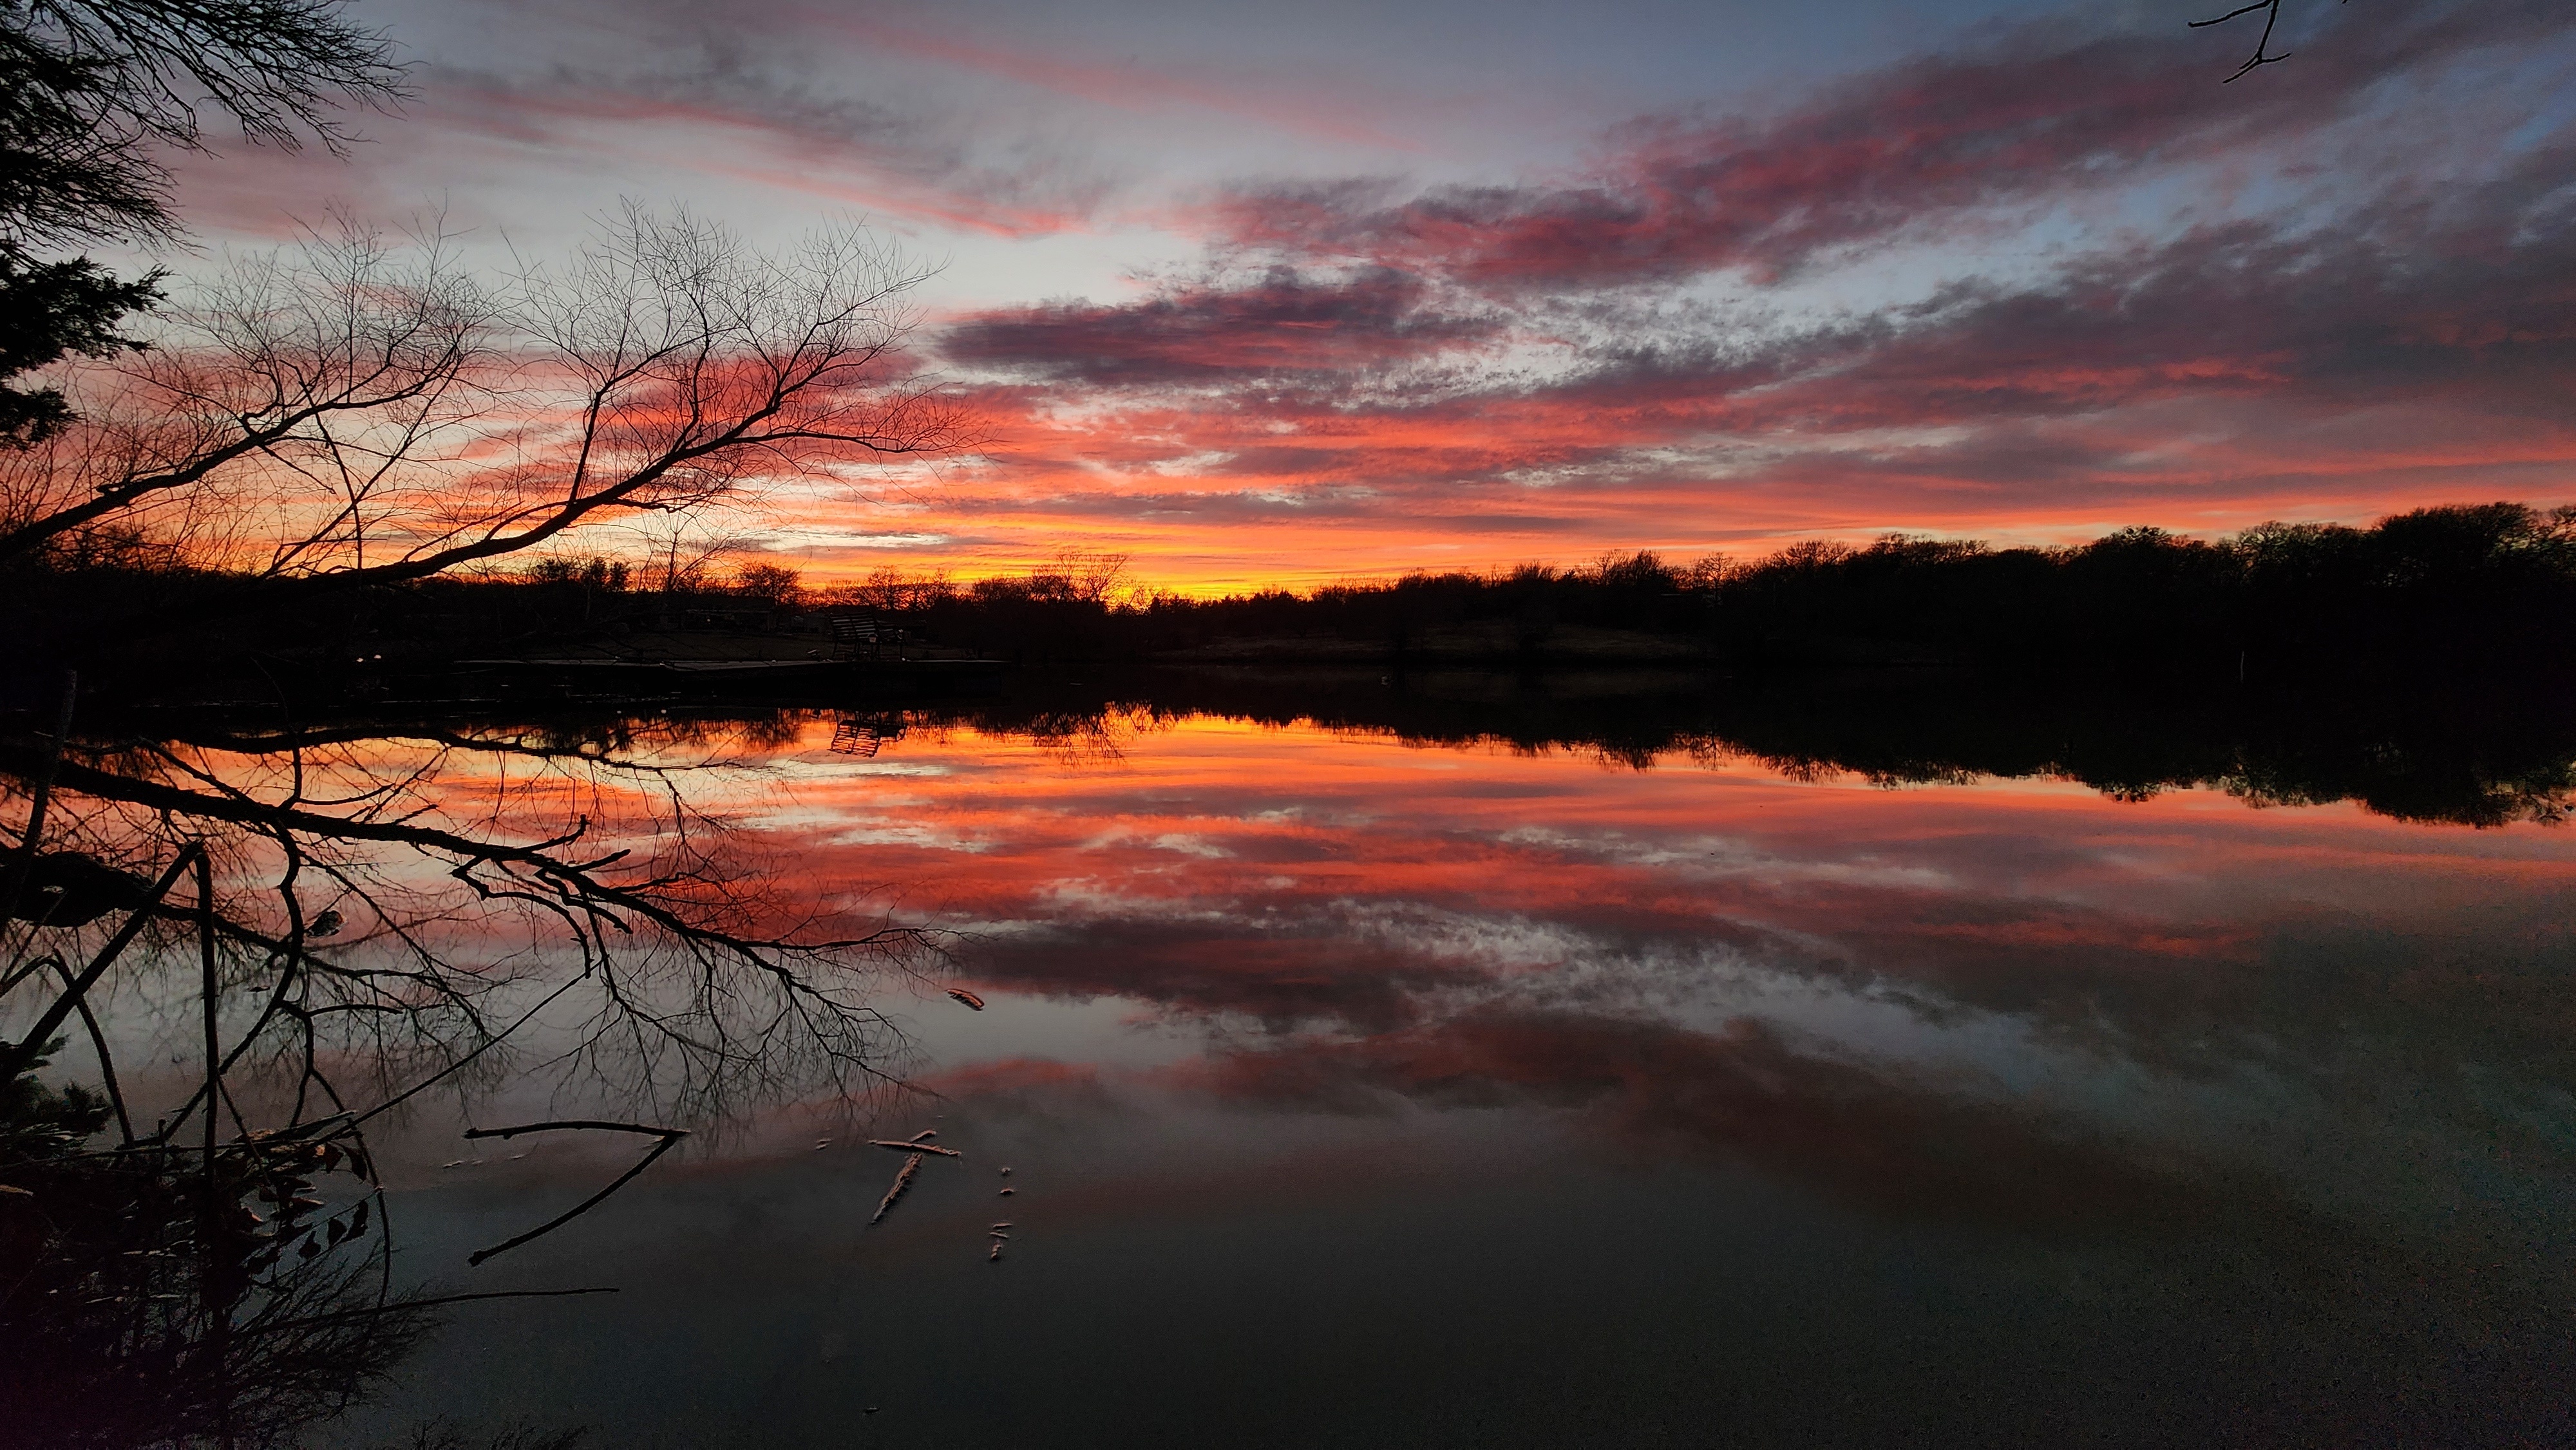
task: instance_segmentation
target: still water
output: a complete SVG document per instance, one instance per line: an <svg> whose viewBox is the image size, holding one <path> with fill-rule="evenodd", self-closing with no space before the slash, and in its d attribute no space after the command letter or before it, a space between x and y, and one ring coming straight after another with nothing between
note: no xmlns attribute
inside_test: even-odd
<svg viewBox="0 0 2576 1450"><path fill-rule="evenodd" d="M1388 733L1136 710L1055 732L806 718L731 751L735 839L795 889L949 930L946 966L884 989L911 1094L753 1094L578 1224L474 1270L464 1256L568 1207L633 1156L542 1138L467 1157L456 1126L580 1106L562 1082L419 1113L379 1149L405 1273L442 1291L613 1286L617 1295L463 1305L331 1439L366 1446L434 1417L467 1429L592 1427L594 1445L745 1446L2559 1443L2570 1435L2573 1100L2576 835L2563 827L2409 822L2352 802L2276 806L2215 786L2112 795L2066 779L1973 774L1897 786L1705 748L1648 753L1408 742ZM867 1224L901 1160L862 1142L934 1129L963 1159L933 1159L882 1225Z"/></svg>

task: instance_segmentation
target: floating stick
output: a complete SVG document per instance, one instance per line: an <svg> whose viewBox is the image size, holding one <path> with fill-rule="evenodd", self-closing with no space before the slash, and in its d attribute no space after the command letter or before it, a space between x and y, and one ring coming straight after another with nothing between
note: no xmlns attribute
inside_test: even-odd
<svg viewBox="0 0 2576 1450"><path fill-rule="evenodd" d="M978 1012L985 1010L985 1002L980 996L964 988L947 988L947 994L953 999Z"/></svg>
<svg viewBox="0 0 2576 1450"><path fill-rule="evenodd" d="M905 1153L930 1154L954 1158L963 1158L962 1152L921 1141L868 1140L871 1145Z"/></svg>
<svg viewBox="0 0 2576 1450"><path fill-rule="evenodd" d="M908 1157L869 1223L873 1226L882 1220L908 1188L923 1162L923 1156L917 1153Z"/></svg>

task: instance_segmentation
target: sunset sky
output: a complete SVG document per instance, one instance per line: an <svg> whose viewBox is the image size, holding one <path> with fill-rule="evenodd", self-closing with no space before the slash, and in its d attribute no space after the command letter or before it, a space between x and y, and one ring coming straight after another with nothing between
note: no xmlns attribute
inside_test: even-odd
<svg viewBox="0 0 2576 1450"><path fill-rule="evenodd" d="M2045 543L2139 522L2210 535L2268 518L2358 520L2432 501L2576 498L2576 13L2550 0L2288 2L2283 63L2222 85L2255 40L2249 24L2192 32L2187 0L2086 5L1860 0L1805 6L1638 0L1580 6L1417 4L664 3L659 0L367 0L416 66L418 97L346 162L229 150L185 169L182 204L210 252L274 241L333 208L390 224L435 206L493 257L560 251L621 198L686 203L767 242L857 215L944 268L925 295L922 359L972 398L990 442L980 453L869 491L787 499L758 526L767 550L819 574L948 567L969 576L1023 568L1069 545L1131 554L1139 581L1197 592L1654 549L1682 558L1895 529Z"/></svg>

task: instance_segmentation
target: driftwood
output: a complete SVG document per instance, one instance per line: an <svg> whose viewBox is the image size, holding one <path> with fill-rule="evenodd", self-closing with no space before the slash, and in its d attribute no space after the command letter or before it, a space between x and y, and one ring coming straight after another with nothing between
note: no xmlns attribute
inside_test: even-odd
<svg viewBox="0 0 2576 1450"><path fill-rule="evenodd" d="M927 1154L956 1158L963 1158L962 1152L917 1140L868 1140L870 1145L901 1152Z"/></svg>
<svg viewBox="0 0 2576 1450"><path fill-rule="evenodd" d="M914 1153L908 1157L869 1222L872 1227L884 1218L902 1195L906 1192L924 1160L922 1154Z"/></svg>
<svg viewBox="0 0 2576 1450"><path fill-rule="evenodd" d="M952 987L947 990L947 994L953 999L979 1012L985 1009L985 1001L978 995L965 989Z"/></svg>

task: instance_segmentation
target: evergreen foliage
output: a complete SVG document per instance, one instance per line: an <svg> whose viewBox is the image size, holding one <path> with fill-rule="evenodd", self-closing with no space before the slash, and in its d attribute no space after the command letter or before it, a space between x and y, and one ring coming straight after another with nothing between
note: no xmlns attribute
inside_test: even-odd
<svg viewBox="0 0 2576 1450"><path fill-rule="evenodd" d="M401 74L383 37L350 23L339 0L0 0L0 446L26 447L57 434L73 416L59 387L15 382L73 355L103 357L143 347L117 324L161 301L161 271L123 280L88 258L52 255L58 249L111 241L167 242L181 231L169 207L170 153L203 149L206 111L230 115L246 140L292 150L309 137L337 151L352 138L333 108L342 101L379 106L400 96Z"/></svg>

